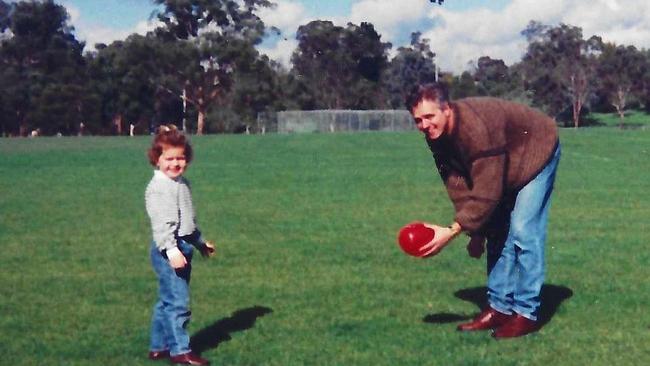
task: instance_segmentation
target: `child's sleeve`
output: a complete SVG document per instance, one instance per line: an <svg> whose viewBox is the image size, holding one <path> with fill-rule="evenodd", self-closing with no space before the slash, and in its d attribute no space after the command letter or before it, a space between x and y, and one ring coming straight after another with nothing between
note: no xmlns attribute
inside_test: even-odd
<svg viewBox="0 0 650 366"><path fill-rule="evenodd" d="M205 242L199 229L197 228L192 234L183 236L179 238L191 244L197 248L197 249L201 249L205 244Z"/></svg>
<svg viewBox="0 0 650 366"><path fill-rule="evenodd" d="M204 240L198 228L191 234L179 238L192 244L196 249L198 249L203 257L209 257L213 256L215 252L215 248L213 243L208 244L208 242Z"/></svg>
<svg viewBox="0 0 650 366"><path fill-rule="evenodd" d="M175 236L179 223L177 203L174 196L157 189L152 189L147 191L146 196L146 206L151 222L153 237L159 251L168 250L177 246L177 242Z"/></svg>

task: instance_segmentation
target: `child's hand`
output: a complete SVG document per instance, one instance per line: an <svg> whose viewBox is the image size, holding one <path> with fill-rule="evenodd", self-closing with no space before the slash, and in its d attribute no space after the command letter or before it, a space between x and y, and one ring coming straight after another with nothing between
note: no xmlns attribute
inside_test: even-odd
<svg viewBox="0 0 650 366"><path fill-rule="evenodd" d="M209 241L206 241L203 246L204 247L201 247L200 251L203 257L210 257L214 255L215 253L215 247L213 243Z"/></svg>
<svg viewBox="0 0 650 366"><path fill-rule="evenodd" d="M184 267L187 263L187 261L185 257L182 253L178 248L179 247L175 247L166 251L167 257L172 268L176 269L180 269Z"/></svg>

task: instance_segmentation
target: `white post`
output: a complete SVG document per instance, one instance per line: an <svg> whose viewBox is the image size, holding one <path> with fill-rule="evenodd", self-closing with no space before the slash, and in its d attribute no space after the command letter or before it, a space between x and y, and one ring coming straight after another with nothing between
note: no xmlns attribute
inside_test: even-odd
<svg viewBox="0 0 650 366"><path fill-rule="evenodd" d="M186 98L186 88L185 86L183 87L182 102L183 107L182 111L183 115L182 120L182 131L185 133L187 133L186 121L186 109L187 105Z"/></svg>

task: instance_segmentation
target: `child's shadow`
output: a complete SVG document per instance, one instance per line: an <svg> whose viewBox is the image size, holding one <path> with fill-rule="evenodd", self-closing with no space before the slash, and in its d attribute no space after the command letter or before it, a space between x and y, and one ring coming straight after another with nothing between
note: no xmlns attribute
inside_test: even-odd
<svg viewBox="0 0 650 366"><path fill-rule="evenodd" d="M540 326L546 325L557 311L563 301L573 296L573 291L565 286L549 285L543 285L541 291L541 306L538 318ZM486 287L474 287L476 288L463 289L454 293L455 296L463 300L474 303L482 311L487 305L487 291ZM445 313L428 314L423 318L423 322L430 323L436 323L441 324L471 319L476 315L465 315Z"/></svg>
<svg viewBox="0 0 650 366"><path fill-rule="evenodd" d="M220 343L230 340L231 338L230 334L235 332L249 329L253 327L258 317L261 317L272 312L272 309L262 306L253 306L253 307L237 310L229 317L221 319L194 334L190 340L190 346L194 353L200 354L207 350L217 348Z"/></svg>

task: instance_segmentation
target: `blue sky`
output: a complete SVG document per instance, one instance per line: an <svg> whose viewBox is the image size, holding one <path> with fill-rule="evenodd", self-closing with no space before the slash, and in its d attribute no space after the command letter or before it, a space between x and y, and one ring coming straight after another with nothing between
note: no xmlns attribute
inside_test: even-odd
<svg viewBox="0 0 650 366"><path fill-rule="evenodd" d="M382 36L382 41L393 43L392 52L407 42L412 31L420 31L430 42L443 71L459 72L468 68L482 55L503 59L508 65L518 61L525 50L526 44L519 32L524 29L531 19L552 25L563 23L581 27L585 38L595 35L602 36L605 41L634 46L646 49L650 48L650 2L638 0L447 0L441 7L427 0L271 0L279 5L275 9L262 11L260 15L267 25L273 25L283 30L283 38L263 43L259 50L275 59L288 65L289 57L296 45L294 35L298 26L316 19L328 19L339 25L364 22L371 22ZM155 26L150 20L151 11L156 10L149 0L54 0L67 8L78 38L86 41L88 49L98 42L109 43L135 33L144 34Z"/></svg>
<svg viewBox="0 0 650 366"><path fill-rule="evenodd" d="M79 15L83 21L91 24L95 24L120 30L127 30L134 29L137 23L147 19L155 8L150 1L146 0L57 0L57 2L66 7L69 11L75 8L79 11Z"/></svg>

